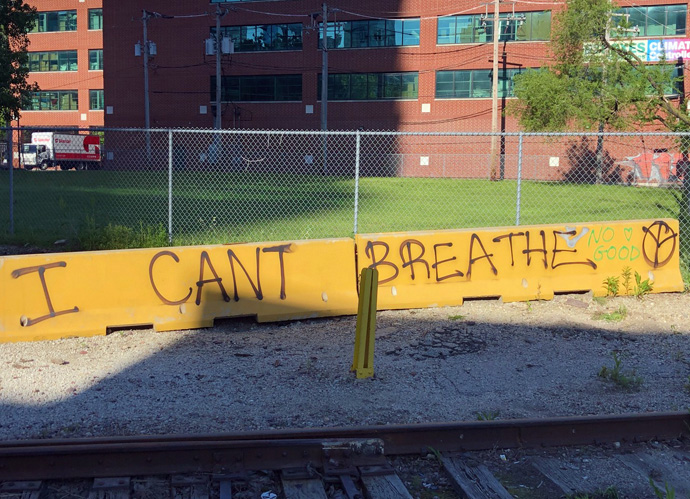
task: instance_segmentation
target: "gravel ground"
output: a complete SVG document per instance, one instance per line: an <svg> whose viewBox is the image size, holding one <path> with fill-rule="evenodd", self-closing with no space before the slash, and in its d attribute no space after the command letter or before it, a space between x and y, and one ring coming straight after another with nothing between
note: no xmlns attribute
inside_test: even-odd
<svg viewBox="0 0 690 499"><path fill-rule="evenodd" d="M136 434L198 433L279 428L498 419L681 410L690 408L690 296L686 294L659 294L638 299L627 297L595 299L587 295L562 295L552 301L504 304L493 300L468 301L462 307L378 312L374 378L357 379L351 371L356 317L349 317L259 325L248 319L220 322L212 329L157 333L150 330L118 331L107 336L29 343L0 344L0 440L13 439ZM619 383L599 376L603 366L614 370L614 351L621 361ZM625 319L617 322L599 318L600 313L626 311Z"/></svg>

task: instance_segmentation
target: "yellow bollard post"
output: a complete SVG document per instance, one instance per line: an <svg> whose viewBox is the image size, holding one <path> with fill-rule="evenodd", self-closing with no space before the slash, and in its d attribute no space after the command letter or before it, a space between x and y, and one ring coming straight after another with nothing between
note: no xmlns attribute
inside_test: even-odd
<svg viewBox="0 0 690 499"><path fill-rule="evenodd" d="M351 371L356 371L357 378L373 377L374 373L374 348L376 321L378 276L377 269L364 268L361 274L359 300L353 361Z"/></svg>

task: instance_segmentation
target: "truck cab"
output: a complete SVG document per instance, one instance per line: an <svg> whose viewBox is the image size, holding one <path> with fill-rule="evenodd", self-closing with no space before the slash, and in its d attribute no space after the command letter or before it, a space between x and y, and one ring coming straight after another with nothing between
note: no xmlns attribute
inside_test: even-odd
<svg viewBox="0 0 690 499"><path fill-rule="evenodd" d="M42 170L46 170L50 163L50 155L46 145L32 144L24 144L22 147L21 161L23 168L30 170L38 166Z"/></svg>

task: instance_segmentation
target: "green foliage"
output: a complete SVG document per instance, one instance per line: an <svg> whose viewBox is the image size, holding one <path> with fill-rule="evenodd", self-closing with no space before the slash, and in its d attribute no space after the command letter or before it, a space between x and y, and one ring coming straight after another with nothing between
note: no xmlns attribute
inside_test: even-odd
<svg viewBox="0 0 690 499"><path fill-rule="evenodd" d="M690 394L690 374L687 379L687 381L683 386L684 390L688 393Z"/></svg>
<svg viewBox="0 0 690 499"><path fill-rule="evenodd" d="M449 320L454 321L460 321L465 320L466 316L464 315L452 315L448 317Z"/></svg>
<svg viewBox="0 0 690 499"><path fill-rule="evenodd" d="M621 273L623 287L625 291L626 294L630 294L631 286L632 272L631 267L627 266L622 269L622 275Z"/></svg>
<svg viewBox="0 0 690 499"><path fill-rule="evenodd" d="M619 289L619 278L614 276L609 276L602 282L605 288L608 296L617 296Z"/></svg>
<svg viewBox="0 0 690 499"><path fill-rule="evenodd" d="M482 411L477 413L477 420L480 421L489 421L497 419L500 414L500 410L489 410L487 411Z"/></svg>
<svg viewBox="0 0 690 499"><path fill-rule="evenodd" d="M635 371L624 373L622 369L622 360L616 351L613 352L614 365L612 370L605 366L603 366L598 374L600 378L611 381L622 389L630 391L637 390L641 386L643 379L635 374Z"/></svg>
<svg viewBox="0 0 690 499"><path fill-rule="evenodd" d="M666 64L648 65L615 43L616 38L624 40L625 33L610 15L619 7L610 0L567 0L565 9L554 15L551 47L553 63L549 66L527 71L515 77L514 93L517 99L509 112L518 116L521 126L527 131L560 131L574 128L588 130L601 127L622 130L645 123L657 122L667 129L675 131L680 124L690 125L688 114L671 102L665 94L676 78Z"/></svg>
<svg viewBox="0 0 690 499"><path fill-rule="evenodd" d="M36 9L20 0L5 0L0 8L0 118L6 125L18 116L20 109L27 106L31 92L38 90L37 84L27 84L28 70L28 46L29 42L27 33L32 29L36 21Z"/></svg>
<svg viewBox="0 0 690 499"><path fill-rule="evenodd" d="M438 462L439 466L443 466L443 457L440 451L436 449L433 447L429 446L428 449L434 456Z"/></svg>
<svg viewBox="0 0 690 499"><path fill-rule="evenodd" d="M608 321L611 322L616 322L621 321L626 318L627 314L627 309L625 306L621 305L616 311L612 312L605 313L603 312L594 316L595 319Z"/></svg>
<svg viewBox="0 0 690 499"><path fill-rule="evenodd" d="M77 236L80 249L88 251L111 249L121 249L168 246L168 237L165 229L162 225L154 226L144 225L141 221L137 229L121 225L112 224L102 227L97 226L94 217L87 216L86 223Z"/></svg>
<svg viewBox="0 0 690 499"><path fill-rule="evenodd" d="M633 295L638 298L641 298L646 295L653 291L653 286L652 282L648 279L642 280L640 274L635 270L635 285L633 291Z"/></svg>
<svg viewBox="0 0 690 499"><path fill-rule="evenodd" d="M620 497L615 487L611 486L604 490L593 493L577 493L565 496L566 499L619 499Z"/></svg>
<svg viewBox="0 0 690 499"><path fill-rule="evenodd" d="M662 499L675 499L676 495L675 496L675 491L666 481L664 485L666 489L662 490L654 483L654 481L650 475L649 480L650 486L652 487L657 498Z"/></svg>

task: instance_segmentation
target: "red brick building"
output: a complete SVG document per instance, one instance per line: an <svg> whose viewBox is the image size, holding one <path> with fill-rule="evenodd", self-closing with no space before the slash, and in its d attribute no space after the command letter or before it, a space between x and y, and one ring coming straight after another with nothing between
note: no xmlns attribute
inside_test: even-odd
<svg viewBox="0 0 690 499"><path fill-rule="evenodd" d="M222 56L222 128L320 129L321 22L323 17L321 0L232 1L221 4L204 0L173 2L158 0L132 0L104 5L105 86L108 98L107 126L144 127L145 121L144 58L135 56L135 44L142 48L145 9L148 41L155 43L155 53L148 61L150 126L155 127L213 127L216 56L205 54L205 42L215 31L216 9L222 10L221 33L234 41L234 53ZM382 0L375 2L359 0L339 0L328 4L328 69L329 75L328 129L369 129L490 131L492 118L491 77L493 46L491 11L481 2L466 0ZM547 60L553 10L559 8L560 3L519 1L501 3L499 97L512 95L512 76L518 71L539 66ZM631 23L641 25L640 38L686 38L688 2L641 0L628 9ZM509 116L500 124L503 130L516 131L516 123ZM499 117L506 99L500 98Z"/></svg>
<svg viewBox="0 0 690 499"><path fill-rule="evenodd" d="M74 127L103 126L104 85L103 80L103 29L102 0L30 0L30 4L38 9L37 25L30 34L29 59L29 81L38 83L41 91L33 96L31 107L22 111L20 123L23 127L45 126Z"/></svg>

